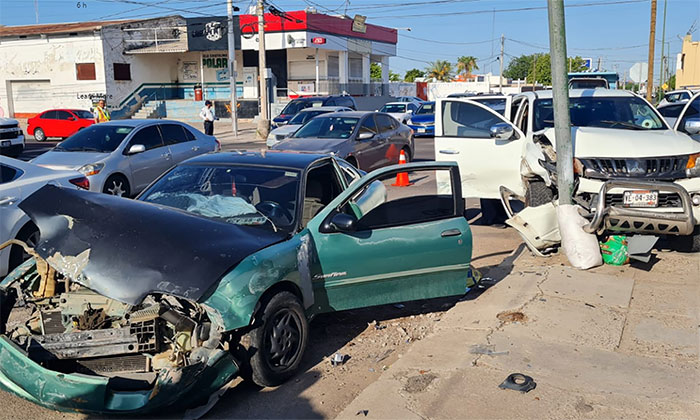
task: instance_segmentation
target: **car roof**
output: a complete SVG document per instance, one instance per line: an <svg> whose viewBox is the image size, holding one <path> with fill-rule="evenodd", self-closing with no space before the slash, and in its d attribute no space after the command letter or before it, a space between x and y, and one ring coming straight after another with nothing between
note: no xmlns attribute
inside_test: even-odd
<svg viewBox="0 0 700 420"><path fill-rule="evenodd" d="M225 164L233 164L265 166L288 168L293 168L303 170L315 162L330 157L326 154L286 151L266 150L254 151L245 150L204 154L187 160L183 164L212 164L216 165Z"/></svg>
<svg viewBox="0 0 700 420"><path fill-rule="evenodd" d="M625 90L617 89L611 89L598 88L594 89L569 89L569 98L592 97L637 97L633 93ZM534 92L531 91L527 92L522 92L521 95L541 99L552 99L552 90L541 90Z"/></svg>
<svg viewBox="0 0 700 420"><path fill-rule="evenodd" d="M340 111L342 112L329 113L318 115L313 119L320 118L343 117L355 117L359 118L365 116L363 115L378 113L373 111Z"/></svg>
<svg viewBox="0 0 700 420"><path fill-rule="evenodd" d="M327 111L335 111L341 109L350 109L346 106L323 106L319 107L313 107L305 108L299 111L300 112L306 112L322 110Z"/></svg>
<svg viewBox="0 0 700 420"><path fill-rule="evenodd" d="M409 102L388 102L383 105L403 105L407 106Z"/></svg>
<svg viewBox="0 0 700 420"><path fill-rule="evenodd" d="M98 125L110 125L121 126L136 127L149 124L156 123L162 124L165 123L186 124L179 121L174 120L160 119L124 119L120 120L114 120L106 122L100 123Z"/></svg>

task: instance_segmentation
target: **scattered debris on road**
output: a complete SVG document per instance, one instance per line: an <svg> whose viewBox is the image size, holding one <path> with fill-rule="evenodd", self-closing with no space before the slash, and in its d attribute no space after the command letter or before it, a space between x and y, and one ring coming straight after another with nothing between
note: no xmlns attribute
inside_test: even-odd
<svg viewBox="0 0 700 420"><path fill-rule="evenodd" d="M532 377L519 373L513 373L508 376L499 386L499 388L504 389L508 389L518 391L523 393L527 393L536 387L536 383Z"/></svg>

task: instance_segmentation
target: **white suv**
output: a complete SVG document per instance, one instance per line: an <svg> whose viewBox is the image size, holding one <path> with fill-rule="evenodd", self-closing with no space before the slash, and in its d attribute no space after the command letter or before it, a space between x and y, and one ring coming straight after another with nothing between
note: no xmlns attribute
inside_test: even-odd
<svg viewBox="0 0 700 420"><path fill-rule="evenodd" d="M643 98L628 91L601 89L570 90L570 110L574 148L575 184L573 194L575 202L583 207L590 222L583 228L590 232L601 233L608 231L685 236L687 247L700 252L700 108L700 95L695 95L679 118L675 128L669 127L661 115ZM520 199L528 208L542 207L524 214L534 222L550 226L541 219L554 217L551 204L556 196L556 155L551 91L537 91L508 97L510 111L502 115L479 102L479 98L446 98L438 101L436 116L435 155L437 161L455 161L459 163L464 197L501 199L510 214L509 198ZM519 230L530 246L542 249L553 244L541 239L547 233L538 231L523 217L510 222Z"/></svg>
<svg viewBox="0 0 700 420"><path fill-rule="evenodd" d="M8 118L0 118L0 154L15 157L19 156L24 149L24 136L20 128L17 120Z"/></svg>

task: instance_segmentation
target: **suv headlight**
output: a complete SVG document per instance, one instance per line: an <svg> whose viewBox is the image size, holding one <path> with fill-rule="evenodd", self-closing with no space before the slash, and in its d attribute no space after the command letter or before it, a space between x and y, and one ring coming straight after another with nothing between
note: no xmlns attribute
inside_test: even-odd
<svg viewBox="0 0 700 420"><path fill-rule="evenodd" d="M79 172L86 176L96 175L97 174L104 168L105 164L103 163L97 163L93 164L88 164L83 166L78 169L78 173Z"/></svg>
<svg viewBox="0 0 700 420"><path fill-rule="evenodd" d="M700 153L689 155L688 160L686 167L686 177L696 177L700 176Z"/></svg>

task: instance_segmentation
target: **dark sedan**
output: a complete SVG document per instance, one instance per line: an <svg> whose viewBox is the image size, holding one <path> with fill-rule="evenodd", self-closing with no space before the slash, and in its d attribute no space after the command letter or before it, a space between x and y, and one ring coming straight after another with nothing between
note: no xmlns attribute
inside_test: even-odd
<svg viewBox="0 0 700 420"><path fill-rule="evenodd" d="M359 168L368 171L388 165L398 163L400 153L403 149L407 162L413 157L414 145L412 130L389 115L384 113L355 111L329 114L319 116L309 121L303 126L291 137L275 145L273 149L279 150L300 151L333 154L342 158Z"/></svg>

